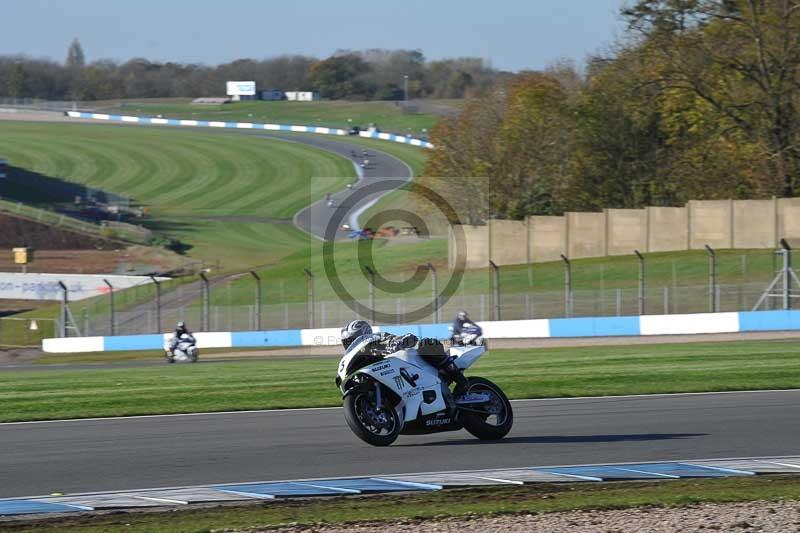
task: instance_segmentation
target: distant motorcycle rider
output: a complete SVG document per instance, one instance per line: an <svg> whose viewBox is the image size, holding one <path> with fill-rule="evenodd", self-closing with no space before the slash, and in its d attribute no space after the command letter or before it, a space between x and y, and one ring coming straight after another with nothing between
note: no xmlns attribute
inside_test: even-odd
<svg viewBox="0 0 800 533"><path fill-rule="evenodd" d="M369 335L374 339L363 349L371 352L377 356L387 355L404 349L415 348L423 359L437 369L445 379L456 384L455 393L463 394L468 389L468 382L462 372L455 364L453 360L446 352L443 345L439 340L431 338L418 339L414 334L394 335L386 332L374 333L371 326L364 320L354 320L341 330L341 340L346 351L358 339Z"/></svg>
<svg viewBox="0 0 800 533"><path fill-rule="evenodd" d="M176 355L188 355L193 361L197 361L197 355L196 340L183 321L177 323L173 336L166 341L164 347L165 354L168 362L174 362Z"/></svg>
<svg viewBox="0 0 800 533"><path fill-rule="evenodd" d="M470 319L467 312L462 310L457 313L456 318L453 323L451 327L452 333L451 342L455 342L456 336L460 336L464 330L465 324L471 324L473 323Z"/></svg>
<svg viewBox="0 0 800 533"><path fill-rule="evenodd" d="M176 328L173 336L177 339L180 339L183 334L191 335L191 333L188 329L184 321L180 321L176 324Z"/></svg>

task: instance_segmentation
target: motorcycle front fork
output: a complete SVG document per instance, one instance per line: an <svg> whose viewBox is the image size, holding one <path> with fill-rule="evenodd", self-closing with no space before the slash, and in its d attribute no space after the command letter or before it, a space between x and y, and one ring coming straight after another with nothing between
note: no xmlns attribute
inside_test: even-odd
<svg viewBox="0 0 800 533"><path fill-rule="evenodd" d="M382 407L382 402L381 385L380 383L376 381L375 384L375 391L376 407L379 412Z"/></svg>

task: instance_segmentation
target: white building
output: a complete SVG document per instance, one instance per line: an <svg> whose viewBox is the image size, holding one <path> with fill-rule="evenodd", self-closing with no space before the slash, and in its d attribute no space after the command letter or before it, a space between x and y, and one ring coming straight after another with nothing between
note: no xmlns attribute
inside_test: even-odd
<svg viewBox="0 0 800 533"><path fill-rule="evenodd" d="M226 83L227 95L231 97L233 101L248 100L252 100L256 99L256 81L229 81Z"/></svg>
<svg viewBox="0 0 800 533"><path fill-rule="evenodd" d="M287 101L316 101L321 99L318 93L309 91L286 91L285 94Z"/></svg>

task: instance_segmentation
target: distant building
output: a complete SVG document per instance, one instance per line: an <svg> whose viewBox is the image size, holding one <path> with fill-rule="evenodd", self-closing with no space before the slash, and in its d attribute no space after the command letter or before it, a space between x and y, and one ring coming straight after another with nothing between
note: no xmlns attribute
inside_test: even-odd
<svg viewBox="0 0 800 533"><path fill-rule="evenodd" d="M266 101L275 101L284 100L286 97L282 91L274 89L269 90L264 90L259 92L259 99Z"/></svg>
<svg viewBox="0 0 800 533"><path fill-rule="evenodd" d="M248 100L256 100L256 81L228 81L226 84L227 93L226 94L231 97L233 101Z"/></svg>
<svg viewBox="0 0 800 533"><path fill-rule="evenodd" d="M318 93L309 91L287 91L285 94L287 100L292 101L316 101L321 99Z"/></svg>

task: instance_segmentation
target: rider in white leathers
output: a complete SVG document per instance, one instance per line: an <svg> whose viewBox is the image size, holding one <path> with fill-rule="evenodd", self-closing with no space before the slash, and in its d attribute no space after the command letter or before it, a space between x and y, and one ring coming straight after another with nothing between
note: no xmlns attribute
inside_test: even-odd
<svg viewBox="0 0 800 533"><path fill-rule="evenodd" d="M171 363L175 356L175 352L180 346L182 351L189 355L190 355L189 351L193 348L196 348L196 341L194 337L188 329L183 321L177 323L174 334L165 344L165 350L167 358Z"/></svg>
<svg viewBox="0 0 800 533"><path fill-rule="evenodd" d="M346 351L355 340L366 335L373 335L375 339L366 349L372 351L378 355L394 353L400 350L415 347L422 358L427 362L439 370L440 374L447 380L456 384L455 393L466 392L469 383L462 372L445 351L443 345L436 339L428 338L418 339L414 334L396 335L384 332L375 334L369 324L362 320L354 320L341 330L341 341Z"/></svg>

